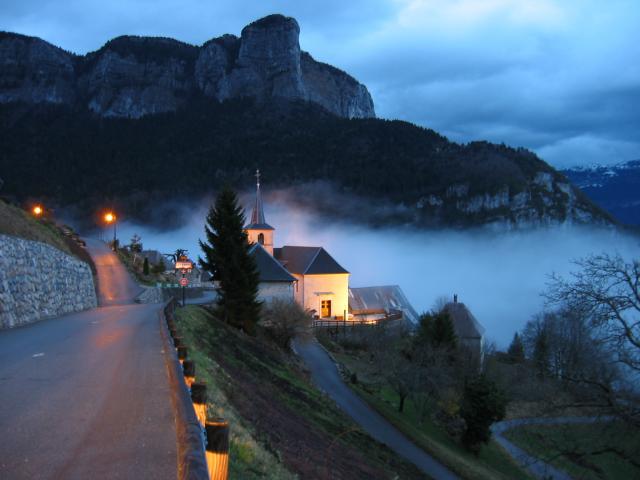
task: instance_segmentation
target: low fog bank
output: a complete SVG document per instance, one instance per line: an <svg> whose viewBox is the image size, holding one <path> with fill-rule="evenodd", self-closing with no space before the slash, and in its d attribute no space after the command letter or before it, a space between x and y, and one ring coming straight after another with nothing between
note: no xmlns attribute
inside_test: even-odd
<svg viewBox="0 0 640 480"><path fill-rule="evenodd" d="M627 258L638 255L639 239L610 229L600 229L565 225L535 230L498 233L480 230L454 231L420 231L399 227L371 229L338 221L332 222L309 211L280 202L272 204L265 202L266 221L275 228L275 246L290 245L324 246L342 266L352 273L350 284L354 287L399 284L418 312L430 309L438 297L456 293L485 327L487 338L495 340L500 347L507 346L515 331L520 329L536 313L544 307L544 300L541 296L551 271L566 274L573 270L572 260L593 253L618 252ZM145 226L124 223L119 225L118 236L125 245L134 233L140 234L145 249L154 249L167 253L186 247L194 260L201 254L197 241L204 238L203 228L209 202L203 201L197 205L183 210L181 227L171 231L161 231ZM252 201L250 194L241 197L249 215Z"/></svg>

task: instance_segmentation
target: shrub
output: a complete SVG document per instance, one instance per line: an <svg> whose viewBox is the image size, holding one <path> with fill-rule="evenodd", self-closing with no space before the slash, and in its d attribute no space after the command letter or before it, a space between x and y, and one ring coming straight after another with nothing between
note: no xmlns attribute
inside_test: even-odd
<svg viewBox="0 0 640 480"><path fill-rule="evenodd" d="M491 435L490 426L495 422L503 419L506 413L506 399L495 383L488 379L483 374L465 384L460 413L466 424L466 428L462 436L462 442L465 447L477 455L482 443L488 443Z"/></svg>
<svg viewBox="0 0 640 480"><path fill-rule="evenodd" d="M261 325L267 334L280 346L286 349L290 347L290 342L294 337L308 333L311 325L311 317L301 306L294 302L278 299L274 299L273 301L263 304L261 314Z"/></svg>

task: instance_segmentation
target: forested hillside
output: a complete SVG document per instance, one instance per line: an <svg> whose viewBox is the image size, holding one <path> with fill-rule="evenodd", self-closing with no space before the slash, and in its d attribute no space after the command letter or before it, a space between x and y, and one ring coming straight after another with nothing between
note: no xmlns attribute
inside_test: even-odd
<svg viewBox="0 0 640 480"><path fill-rule="evenodd" d="M176 112L145 116L139 119L103 118L81 108L11 104L0 105L0 176L6 181L2 193L19 199L38 198L63 206L75 205L88 216L105 202L113 203L131 216L147 217L156 197L164 200L208 194L226 183L241 189L253 183L253 171L260 167L265 183L274 188L324 180L335 186L335 191L373 202L401 206L396 221L418 225L476 225L496 222L514 225L548 224L565 221L588 222L609 222L609 218L559 173L527 150L481 142L459 145L432 131L405 122L374 119L351 119L335 116L318 106L304 102L237 100L221 102L198 96Z"/></svg>

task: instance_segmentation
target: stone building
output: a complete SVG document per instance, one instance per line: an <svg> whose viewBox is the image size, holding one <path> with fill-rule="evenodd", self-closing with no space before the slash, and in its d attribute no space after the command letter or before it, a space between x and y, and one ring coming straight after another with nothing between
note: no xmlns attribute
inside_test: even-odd
<svg viewBox="0 0 640 480"><path fill-rule="evenodd" d="M448 313L452 322L458 340L459 346L467 349L482 364L484 353L484 328L466 306L464 303L458 302L458 296L454 294L453 302L448 302L442 310Z"/></svg>

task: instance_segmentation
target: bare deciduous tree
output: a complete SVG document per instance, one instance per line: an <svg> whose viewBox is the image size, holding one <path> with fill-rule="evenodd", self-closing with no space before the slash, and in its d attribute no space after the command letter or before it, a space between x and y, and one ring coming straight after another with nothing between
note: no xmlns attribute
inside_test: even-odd
<svg viewBox="0 0 640 480"><path fill-rule="evenodd" d="M640 427L640 394L638 384L640 377L640 260L625 261L620 255L601 254L589 256L574 263L580 268L567 279L557 275L552 276L546 296L549 303L556 305L587 320L592 330L592 341L600 342L607 347L607 352L613 362L621 367L619 379L612 383L603 382L601 378L591 375L566 376L569 380L591 385L594 389L599 390L605 403L630 422Z"/></svg>
<svg viewBox="0 0 640 480"><path fill-rule="evenodd" d="M309 313L304 311L300 305L294 302L275 299L272 301L262 305L261 318L260 322L263 327L279 346L285 348L289 348L291 340L296 337L309 334L311 323L311 317Z"/></svg>

